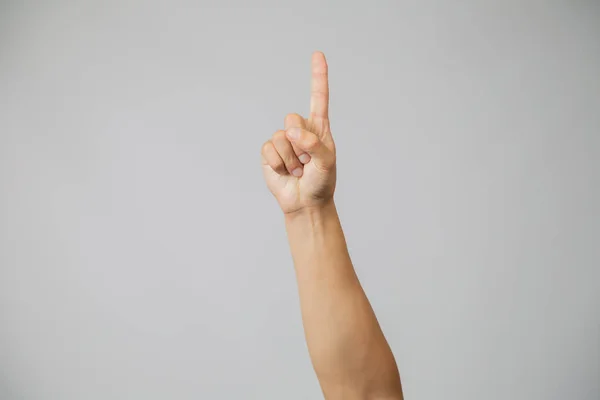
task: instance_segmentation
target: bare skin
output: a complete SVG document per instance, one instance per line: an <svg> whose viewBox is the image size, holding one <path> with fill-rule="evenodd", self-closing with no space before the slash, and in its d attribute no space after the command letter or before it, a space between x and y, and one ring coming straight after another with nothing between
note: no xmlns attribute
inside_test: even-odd
<svg viewBox="0 0 600 400"><path fill-rule="evenodd" d="M306 119L296 113L285 117L285 130L278 131L264 144L261 152L264 175L268 187L277 200L283 212L297 279L305 335L311 360L326 400L348 399L360 399L403 400L402 389L396 362L368 300L360 284L352 264L334 201L336 178L336 150L330 127L328 108L329 101L328 68L324 55L316 51L312 57L312 72L310 114Z"/></svg>

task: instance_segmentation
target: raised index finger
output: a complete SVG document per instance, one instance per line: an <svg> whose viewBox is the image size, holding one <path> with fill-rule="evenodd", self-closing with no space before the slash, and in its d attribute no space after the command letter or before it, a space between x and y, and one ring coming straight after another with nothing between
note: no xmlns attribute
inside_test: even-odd
<svg viewBox="0 0 600 400"><path fill-rule="evenodd" d="M328 119L328 105L329 99L328 76L328 66L324 54L321 52L316 52L312 54L311 70L312 68L311 89L310 114L309 119L316 120L324 120Z"/></svg>

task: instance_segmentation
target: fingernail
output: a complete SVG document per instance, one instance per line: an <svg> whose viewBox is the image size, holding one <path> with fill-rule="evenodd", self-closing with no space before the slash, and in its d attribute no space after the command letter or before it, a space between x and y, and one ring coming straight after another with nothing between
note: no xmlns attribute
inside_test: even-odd
<svg viewBox="0 0 600 400"><path fill-rule="evenodd" d="M294 140L299 138L300 134L300 129L298 128L290 128L287 130L287 134L288 138Z"/></svg>
<svg viewBox="0 0 600 400"><path fill-rule="evenodd" d="M302 175L303 171L303 169L301 168L297 168L293 170L292 173L294 176L299 177Z"/></svg>
<svg viewBox="0 0 600 400"><path fill-rule="evenodd" d="M307 154L305 153L299 156L300 163L301 161L304 164L308 163L310 160L310 156Z"/></svg>

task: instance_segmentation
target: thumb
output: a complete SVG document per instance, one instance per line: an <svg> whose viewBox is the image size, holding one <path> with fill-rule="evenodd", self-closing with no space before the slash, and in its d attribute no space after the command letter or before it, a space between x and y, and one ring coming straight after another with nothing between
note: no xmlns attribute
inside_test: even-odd
<svg viewBox="0 0 600 400"><path fill-rule="evenodd" d="M286 135L292 144L309 154L316 164L323 169L328 170L334 166L335 162L335 157L332 151L321 141L317 135L305 129L297 127L287 128Z"/></svg>

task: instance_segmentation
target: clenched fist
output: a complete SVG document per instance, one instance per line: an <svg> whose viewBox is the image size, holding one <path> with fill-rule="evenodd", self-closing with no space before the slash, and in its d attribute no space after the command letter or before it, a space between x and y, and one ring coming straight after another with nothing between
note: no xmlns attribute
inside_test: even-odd
<svg viewBox="0 0 600 400"><path fill-rule="evenodd" d="M335 145L331 134L328 113L329 92L328 87L328 68L324 54L316 51L312 57L312 68L310 114L307 119L297 114L287 115L285 119L285 130L279 130L262 146L262 166L267 186L276 198L283 212L287 214L322 206L332 201L336 182L336 168Z"/></svg>

